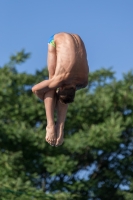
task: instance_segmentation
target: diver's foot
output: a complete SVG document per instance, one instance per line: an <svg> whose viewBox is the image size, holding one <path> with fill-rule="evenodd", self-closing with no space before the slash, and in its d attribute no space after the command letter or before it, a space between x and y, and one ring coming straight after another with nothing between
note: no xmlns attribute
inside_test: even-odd
<svg viewBox="0 0 133 200"><path fill-rule="evenodd" d="M64 140L64 125L58 125L60 126L56 125L56 132L57 138L55 146L57 147L63 144Z"/></svg>
<svg viewBox="0 0 133 200"><path fill-rule="evenodd" d="M55 125L47 125L46 130L46 138L45 136L46 142L48 142L51 146L55 146L57 138L56 135L55 129Z"/></svg>

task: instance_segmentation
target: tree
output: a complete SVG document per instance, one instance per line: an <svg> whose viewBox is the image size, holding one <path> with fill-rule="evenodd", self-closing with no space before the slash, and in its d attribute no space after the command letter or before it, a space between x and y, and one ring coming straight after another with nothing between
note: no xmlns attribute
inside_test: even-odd
<svg viewBox="0 0 133 200"><path fill-rule="evenodd" d="M133 109L133 73L130 72L124 75L122 80L116 80L114 72L110 69L100 69L89 75L89 83L88 88L76 92L75 102L69 105L65 127L65 143L60 147L56 148L51 146L45 142L45 136L46 118L43 103L32 94L31 87L38 82L48 78L48 73L46 68L40 71L36 71L35 75L23 73L18 73L15 68L16 64L21 64L31 55L22 51L11 57L9 63L0 68L0 146L0 196L1 200L27 200L32 199L37 200L48 199L69 200L73 199L92 200L130 200L133 196Z"/></svg>

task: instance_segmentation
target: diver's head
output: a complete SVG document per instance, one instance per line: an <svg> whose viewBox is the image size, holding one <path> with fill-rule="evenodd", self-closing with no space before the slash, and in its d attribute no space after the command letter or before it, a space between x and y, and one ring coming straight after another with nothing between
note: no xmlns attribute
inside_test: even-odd
<svg viewBox="0 0 133 200"><path fill-rule="evenodd" d="M58 98L60 102L65 104L72 103L74 100L76 88L74 85L66 85L68 86L63 86L59 88L58 94Z"/></svg>

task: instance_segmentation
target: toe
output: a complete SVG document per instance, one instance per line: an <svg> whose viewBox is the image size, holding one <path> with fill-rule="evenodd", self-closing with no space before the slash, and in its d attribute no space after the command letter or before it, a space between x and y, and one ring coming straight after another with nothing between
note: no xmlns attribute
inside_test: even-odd
<svg viewBox="0 0 133 200"><path fill-rule="evenodd" d="M47 139L46 138L46 142L48 142L51 146L55 146L55 142L53 140Z"/></svg>
<svg viewBox="0 0 133 200"><path fill-rule="evenodd" d="M62 145L64 143L62 142L56 142L55 146L57 147Z"/></svg>

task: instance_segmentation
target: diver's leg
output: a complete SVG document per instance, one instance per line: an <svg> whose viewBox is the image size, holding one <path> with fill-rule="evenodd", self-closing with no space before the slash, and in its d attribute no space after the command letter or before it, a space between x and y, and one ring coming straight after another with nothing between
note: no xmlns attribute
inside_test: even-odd
<svg viewBox="0 0 133 200"><path fill-rule="evenodd" d="M57 138L55 146L59 146L63 143L64 139L64 126L67 112L68 104L65 104L61 103L58 99L57 106L57 117L56 130Z"/></svg>
<svg viewBox="0 0 133 200"><path fill-rule="evenodd" d="M56 134L55 129L54 116L54 112L56 100L55 90L51 90L45 94L44 97L44 102L46 113L47 122L46 133L46 141L51 145L55 145L56 143ZM52 45L48 44L48 55L47 60L49 75L49 79L50 79L54 76L55 72L56 64L56 51L54 47Z"/></svg>

